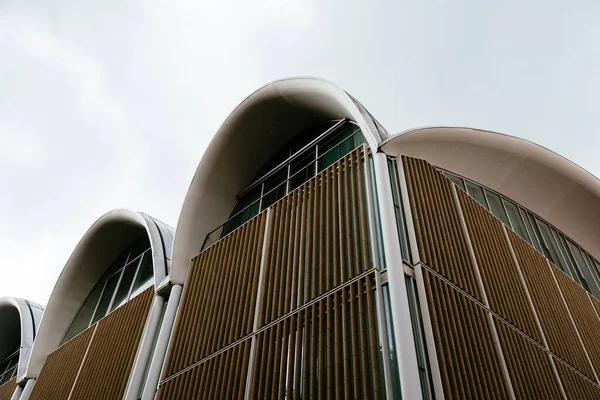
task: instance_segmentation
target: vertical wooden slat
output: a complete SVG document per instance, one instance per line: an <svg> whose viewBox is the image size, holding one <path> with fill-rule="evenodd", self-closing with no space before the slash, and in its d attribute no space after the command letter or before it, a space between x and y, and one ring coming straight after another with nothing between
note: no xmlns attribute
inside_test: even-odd
<svg viewBox="0 0 600 400"><path fill-rule="evenodd" d="M13 378L1 386L0 387L0 400L10 400L16 388L16 378Z"/></svg>
<svg viewBox="0 0 600 400"><path fill-rule="evenodd" d="M600 398L600 388L592 382L579 374L566 364L560 360L556 360L556 367L565 391L568 399L587 400L596 400Z"/></svg>
<svg viewBox="0 0 600 400"><path fill-rule="evenodd" d="M549 345L550 350L585 374L590 378L594 377L591 366L586 357L582 346L579 341L575 327L571 321L568 310L564 304L550 268L557 268L550 266L545 258L515 233L509 231L509 236L517 257L518 261L522 268L524 278L528 287L542 327Z"/></svg>
<svg viewBox="0 0 600 400"><path fill-rule="evenodd" d="M93 330L97 327L94 325L73 338L64 344L48 356L30 396L31 400L59 400L66 399L71 391L92 336Z"/></svg>
<svg viewBox="0 0 600 400"><path fill-rule="evenodd" d="M98 400L102 399L119 398L123 396L150 308L154 293L154 287L151 287L106 317L100 320L75 384L72 391L70 399L75 400L81 399Z"/></svg>

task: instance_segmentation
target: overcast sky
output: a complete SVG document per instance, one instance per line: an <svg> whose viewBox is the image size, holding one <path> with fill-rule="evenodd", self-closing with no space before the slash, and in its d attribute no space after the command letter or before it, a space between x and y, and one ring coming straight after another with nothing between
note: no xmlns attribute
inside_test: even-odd
<svg viewBox="0 0 600 400"><path fill-rule="evenodd" d="M45 304L62 269L77 242L96 219L109 210L121 207L144 211L175 227L187 188L209 140L233 108L251 92L270 81L289 76L309 75L330 79L355 96L392 133L419 126L450 125L477 127L523 137L548 147L599 176L600 74L600 3L531 1L338 1L319 0L189 1L20 1L1 0L0 11L0 294L22 297Z"/></svg>

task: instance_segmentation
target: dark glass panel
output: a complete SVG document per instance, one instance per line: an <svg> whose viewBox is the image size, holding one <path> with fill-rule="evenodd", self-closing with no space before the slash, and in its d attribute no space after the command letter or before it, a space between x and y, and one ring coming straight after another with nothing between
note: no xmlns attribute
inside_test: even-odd
<svg viewBox="0 0 600 400"><path fill-rule="evenodd" d="M105 316L109 307L120 277L120 273L110 278L106 283L104 291L100 300L92 321L92 324L96 322Z"/></svg>
<svg viewBox="0 0 600 400"><path fill-rule="evenodd" d="M460 188L464 191L466 192L466 188L463 179L457 176L447 172L445 172L445 175L451 180Z"/></svg>
<svg viewBox="0 0 600 400"><path fill-rule="evenodd" d="M532 242L524 222L517 206L513 203L503 198L503 202L509 217L511 227L516 233L532 245Z"/></svg>
<svg viewBox="0 0 600 400"><path fill-rule="evenodd" d="M501 198L496 194L485 189L485 195L486 195L491 212L505 224L510 226L509 220L505 210L503 206Z"/></svg>
<svg viewBox="0 0 600 400"><path fill-rule="evenodd" d="M484 193L482 187L469 181L465 181L466 186L468 194L475 199L478 203L484 207L489 210Z"/></svg>
<svg viewBox="0 0 600 400"><path fill-rule="evenodd" d="M93 289L72 322L63 340L63 343L69 340L87 328L93 315L104 285L99 285Z"/></svg>
<svg viewBox="0 0 600 400"><path fill-rule="evenodd" d="M153 268L152 253L149 251L144 254L144 255L136 277L133 285L131 297L133 297L148 287L151 286L153 277Z"/></svg>
<svg viewBox="0 0 600 400"><path fill-rule="evenodd" d="M137 261L128 264L123 273L122 279L116 292L111 311L117 308L126 302L131 288L132 282L136 273L137 268L140 262L139 258Z"/></svg>

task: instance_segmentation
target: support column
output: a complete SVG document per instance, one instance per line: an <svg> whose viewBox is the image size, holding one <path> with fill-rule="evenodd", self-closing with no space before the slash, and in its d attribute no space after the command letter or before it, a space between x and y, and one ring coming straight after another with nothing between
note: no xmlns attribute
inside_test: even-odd
<svg viewBox="0 0 600 400"><path fill-rule="evenodd" d="M10 400L19 400L23 391L23 387L17 385Z"/></svg>
<svg viewBox="0 0 600 400"><path fill-rule="evenodd" d="M165 305L165 298L159 295L155 295L148 319L138 349L129 381L126 390L124 400L137 400L139 396L150 360L151 360L153 349L160 326L161 319Z"/></svg>
<svg viewBox="0 0 600 400"><path fill-rule="evenodd" d="M20 396L19 400L28 400L35 384L36 380L37 379L29 379L24 387Z"/></svg>
<svg viewBox="0 0 600 400"><path fill-rule="evenodd" d="M159 332L158 337L144 386L142 396L142 400L150 400L154 399L167 350L182 292L182 285L173 285L169 297L165 312Z"/></svg>
<svg viewBox="0 0 600 400"><path fill-rule="evenodd" d="M376 180L376 186L384 251L387 268L392 317L394 325L394 338L397 349L402 396L405 399L422 399L418 363L410 313L410 307L406 288L400 243L397 229L387 158L384 153L375 153L373 157Z"/></svg>

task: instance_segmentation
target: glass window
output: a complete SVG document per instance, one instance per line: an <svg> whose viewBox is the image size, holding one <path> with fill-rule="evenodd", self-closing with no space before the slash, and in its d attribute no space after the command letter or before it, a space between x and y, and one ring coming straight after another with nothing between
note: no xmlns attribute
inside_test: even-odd
<svg viewBox="0 0 600 400"><path fill-rule="evenodd" d="M568 250L567 246L566 241L563 235L555 231L554 230L556 240L570 272L568 275L581 285L582 283L580 279L579 274L575 265L575 261Z"/></svg>
<svg viewBox="0 0 600 400"><path fill-rule="evenodd" d="M290 165L290 191L292 191L306 182L314 176L315 176L315 164L316 154L314 148L292 161Z"/></svg>
<svg viewBox="0 0 600 400"><path fill-rule="evenodd" d="M565 273L569 274L566 264L563 258L559 248L552 234L550 227L544 222L536 218L537 225L541 234L543 241L543 249L545 254L546 252L546 257L552 261L556 265Z"/></svg>
<svg viewBox="0 0 600 400"><path fill-rule="evenodd" d="M541 245L541 241L540 243L541 238L533 217L530 213L520 209L521 214L525 223L531 238L534 246L540 253L544 254Z"/></svg>
<svg viewBox="0 0 600 400"><path fill-rule="evenodd" d="M128 263L132 262L134 260L150 247L150 243L148 238L145 234L144 237L140 239L137 240L132 246L127 262Z"/></svg>
<svg viewBox="0 0 600 400"><path fill-rule="evenodd" d="M464 191L466 192L466 188L463 179L457 176L447 172L444 174L451 180L460 188Z"/></svg>
<svg viewBox="0 0 600 400"><path fill-rule="evenodd" d="M503 203L507 212L510 221L510 225L515 232L520 236L531 244L532 242L518 208L515 204L503 198Z"/></svg>
<svg viewBox="0 0 600 400"><path fill-rule="evenodd" d="M94 288L86 300L71 324L63 340L63 343L67 341L88 327L103 289L103 284Z"/></svg>
<svg viewBox="0 0 600 400"><path fill-rule="evenodd" d="M396 161L388 159L388 163L390 178L393 199L396 222L400 243L402 256L406 260L411 261L410 248L408 241L407 227L405 222L403 206L400 190L398 179L398 170Z"/></svg>
<svg viewBox="0 0 600 400"><path fill-rule="evenodd" d="M465 181L468 194L473 198L481 205L487 209L489 210L483 190L480 186L469 181Z"/></svg>
<svg viewBox="0 0 600 400"><path fill-rule="evenodd" d="M401 384L399 378L399 362L396 349L393 322L391 311L389 291L388 285L386 284L382 286L385 317L387 330L387 339L389 351L389 363L392 380L392 385L391 389L393 394L392 398L401 398Z"/></svg>
<svg viewBox="0 0 600 400"><path fill-rule="evenodd" d="M103 293L101 298L98 304L96 311L92 320L92 324L96 322L105 316L110 305L121 274L116 274L109 279L105 285Z"/></svg>
<svg viewBox="0 0 600 400"><path fill-rule="evenodd" d="M141 260L139 258L128 264L123 273L121 281L118 288L116 292L111 311L119 307L127 301L129 295L133 280L139 264Z"/></svg>
<svg viewBox="0 0 600 400"><path fill-rule="evenodd" d="M285 196L287 187L287 168L284 168L267 179L264 183L264 192L261 209L263 210L267 208L273 204L277 201Z"/></svg>
<svg viewBox="0 0 600 400"><path fill-rule="evenodd" d="M590 291L590 287L587 281L584 272L585 268L586 270L586 265L582 255L578 247L571 242L570 240L566 240L567 245L573 258L575 266L576 266L579 277L581 281L581 285L589 291Z"/></svg>
<svg viewBox="0 0 600 400"><path fill-rule="evenodd" d="M510 226L510 223L502 202L502 199L498 195L487 190L485 190L485 195L490 206L491 212L498 218L506 225Z"/></svg>
<svg viewBox="0 0 600 400"><path fill-rule="evenodd" d="M131 297L132 298L143 291L149 287L153 284L153 269L152 254L149 249L144 255L136 277L133 285Z"/></svg>

